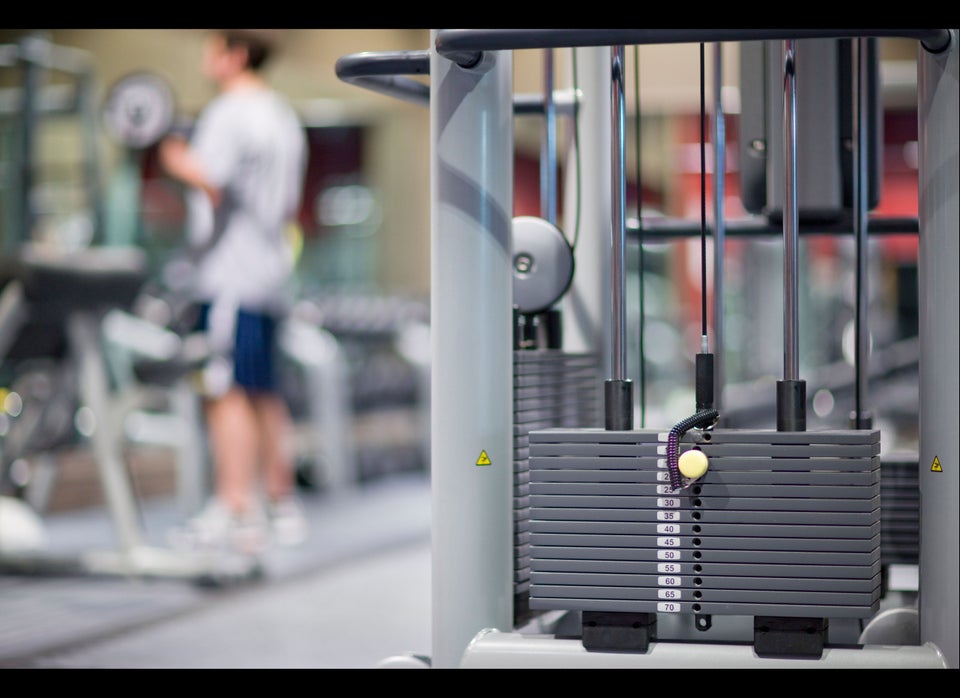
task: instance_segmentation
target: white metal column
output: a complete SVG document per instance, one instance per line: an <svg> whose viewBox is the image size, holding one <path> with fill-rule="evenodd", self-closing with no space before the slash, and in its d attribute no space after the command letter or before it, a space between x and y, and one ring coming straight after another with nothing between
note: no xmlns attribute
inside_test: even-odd
<svg viewBox="0 0 960 698"><path fill-rule="evenodd" d="M486 628L511 629L513 624L512 267L513 163L512 52L487 52L479 66L463 69L434 51L431 56L431 327L432 373L431 387L432 585L432 667L457 668L470 641Z"/></svg>
<svg viewBox="0 0 960 698"><path fill-rule="evenodd" d="M958 175L958 74L958 44L955 30L949 48L935 55L920 46L918 59L919 109L919 300L920 376L919 397L920 446L919 453L921 513L919 600L921 642L934 644L942 652L949 668L960 668L960 647L958 621L958 534L960 530L960 449L956 408L960 382L958 375L958 298L957 270L960 266L957 237L960 226Z"/></svg>
<svg viewBox="0 0 960 698"><path fill-rule="evenodd" d="M601 376L611 376L610 292L611 287L612 153L607 144L611 143L611 47L595 48L577 48L578 128L580 167L580 210L577 212L577 154L572 143L565 170L564 230L569 240L573 238L579 212L579 235L575 257L576 271L570 289L563 299L564 327L564 349L573 352L597 352Z"/></svg>

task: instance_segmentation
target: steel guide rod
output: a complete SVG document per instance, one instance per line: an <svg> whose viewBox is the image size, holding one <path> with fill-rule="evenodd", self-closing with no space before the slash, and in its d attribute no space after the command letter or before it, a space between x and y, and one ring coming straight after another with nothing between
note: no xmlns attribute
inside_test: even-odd
<svg viewBox="0 0 960 698"><path fill-rule="evenodd" d="M623 71L624 46L613 47L612 58L612 82L611 87L612 111L612 156L613 178L612 217L612 260L611 264L613 301L612 315L613 319L612 376L615 380L622 380L626 378L625 304L623 291L624 283L625 215L624 209L625 193L624 168L625 164L624 127L625 117Z"/></svg>
<svg viewBox="0 0 960 698"><path fill-rule="evenodd" d="M784 54L784 103L783 122L785 175L784 179L785 191L783 222L784 244L784 287L783 291L784 315L784 380L795 380L799 378L798 333L798 312L797 308L798 286L798 239L796 144L797 140L796 123L796 85L794 40L788 39L783 42Z"/></svg>
<svg viewBox="0 0 960 698"><path fill-rule="evenodd" d="M626 326L626 314L624 293L625 281L625 268L624 255L626 239L625 226L625 145L624 46L613 46L611 52L611 148L612 164L611 267L612 308L611 378L604 383L605 415L605 427L609 430L629 430L633 428L633 409L632 384L627 377Z"/></svg>
<svg viewBox="0 0 960 698"><path fill-rule="evenodd" d="M714 353L717 357L714 368L714 407L720 412L722 405L722 390L724 382L723 331L724 305L723 301L724 287L723 281L725 234L724 212L726 160L725 162L725 126L722 102L722 43L715 43L714 48L714 156L713 174L714 196L714 303L713 342Z"/></svg>
<svg viewBox="0 0 960 698"><path fill-rule="evenodd" d="M541 214L543 218L553 224L557 223L557 191L556 170L557 166L556 147L556 108L554 94L554 72L553 49L545 49L544 54L544 128L542 133L541 174Z"/></svg>
<svg viewBox="0 0 960 698"><path fill-rule="evenodd" d="M866 407L867 397L867 378L870 347L869 330L868 259L867 236L868 231L867 178L867 127L866 123L867 109L867 39L860 38L853 42L852 49L854 95L853 114L854 208L853 217L856 252L856 278L855 363L856 367L855 390L855 406L851 421L853 428L870 428L872 420Z"/></svg>
<svg viewBox="0 0 960 698"><path fill-rule="evenodd" d="M777 382L777 431L804 431L806 427L805 411L806 405L806 394L805 383L799 377L799 349L798 276L798 224L796 170L797 119L796 104L796 71L794 38L783 40L783 113L784 191L783 232L784 245L783 260L783 297L784 375L783 380Z"/></svg>

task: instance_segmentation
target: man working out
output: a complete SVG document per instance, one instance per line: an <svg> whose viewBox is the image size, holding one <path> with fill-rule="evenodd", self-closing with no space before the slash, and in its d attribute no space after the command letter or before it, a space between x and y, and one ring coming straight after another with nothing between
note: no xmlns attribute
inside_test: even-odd
<svg viewBox="0 0 960 698"><path fill-rule="evenodd" d="M267 540L267 522L280 542L297 543L306 535L305 519L295 497L295 472L291 440L292 423L287 405L278 389L277 330L289 305L294 256L286 232L288 223L295 219L300 204L307 157L305 132L295 112L283 97L268 86L260 71L274 48L264 34L249 30L218 30L205 37L202 71L217 86L218 94L202 111L190 141L171 135L160 144L160 160L167 174L187 185L188 243L196 269L193 291L201 309L201 324L213 356L201 375L214 472L214 496L204 511L180 531L179 540L199 546L231 544L249 552L258 552Z"/></svg>

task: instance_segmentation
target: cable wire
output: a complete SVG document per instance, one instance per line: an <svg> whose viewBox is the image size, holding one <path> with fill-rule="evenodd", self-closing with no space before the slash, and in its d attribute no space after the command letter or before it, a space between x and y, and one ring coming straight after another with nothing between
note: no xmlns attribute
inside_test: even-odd
<svg viewBox="0 0 960 698"><path fill-rule="evenodd" d="M702 337L707 337L707 301L706 280L707 276L706 253L706 180L705 157L705 115L706 111L705 100L705 44L701 41L700 46L700 148L701 182L701 316Z"/></svg>
<svg viewBox="0 0 960 698"><path fill-rule="evenodd" d="M639 72L639 46L634 45L634 74L635 118L636 172L635 176L636 184L637 214L639 295L639 362L640 384L640 426L645 428L646 396L644 332L645 328L644 267L643 231L642 216L641 141L641 122Z"/></svg>
<svg viewBox="0 0 960 698"><path fill-rule="evenodd" d="M577 72L577 47L571 47L573 82L573 123L574 145L574 155L576 171L575 183L576 193L576 208L575 227L573 240L570 244L571 250L575 250L579 239L581 216L581 161L579 135L579 123L578 119L579 109L579 94Z"/></svg>

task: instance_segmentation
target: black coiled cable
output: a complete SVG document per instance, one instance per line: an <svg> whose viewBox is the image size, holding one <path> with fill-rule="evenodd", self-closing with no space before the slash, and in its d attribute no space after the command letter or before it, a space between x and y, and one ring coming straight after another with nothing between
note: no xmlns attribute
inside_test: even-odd
<svg viewBox="0 0 960 698"><path fill-rule="evenodd" d="M712 425L718 419L719 413L715 408L700 411L676 424L669 432L667 444L667 463L671 486L675 490L682 488L682 480L678 465L679 455L679 446L680 438L690 429Z"/></svg>

